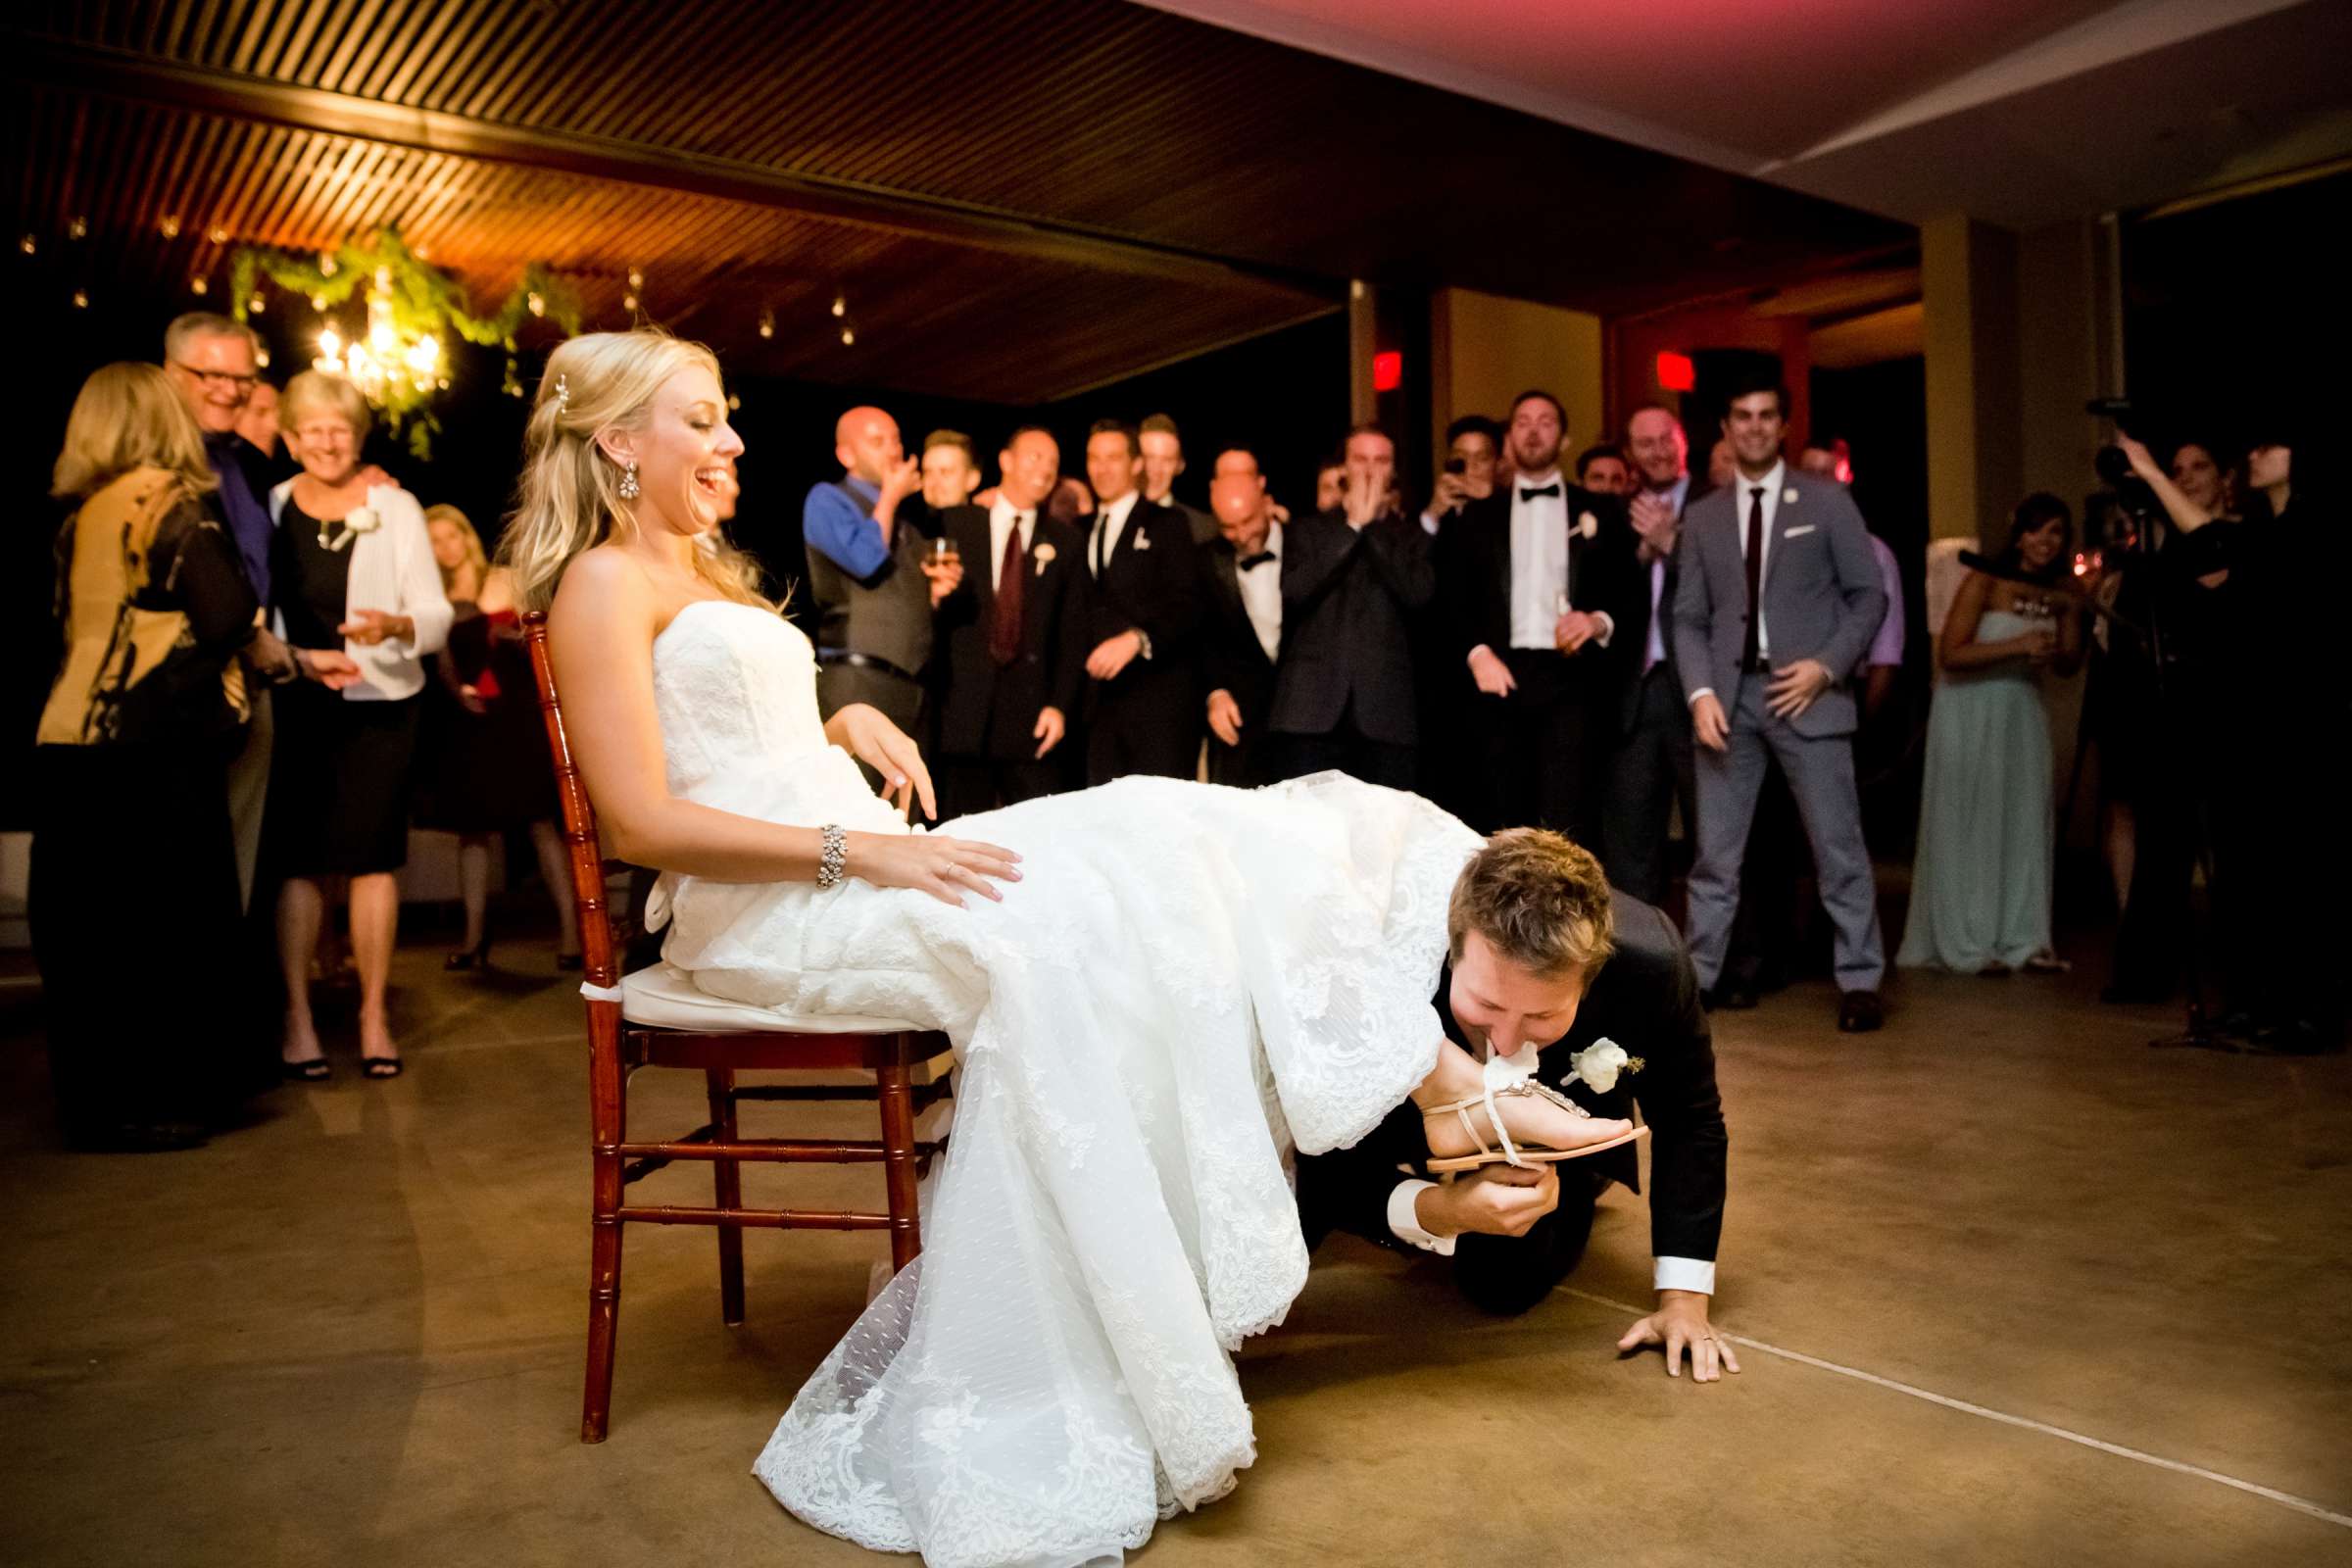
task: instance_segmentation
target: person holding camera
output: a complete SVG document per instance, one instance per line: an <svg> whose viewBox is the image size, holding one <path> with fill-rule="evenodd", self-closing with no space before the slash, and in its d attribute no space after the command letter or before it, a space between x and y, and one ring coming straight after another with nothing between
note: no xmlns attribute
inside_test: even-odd
<svg viewBox="0 0 2352 1568"><path fill-rule="evenodd" d="M2130 902L2116 947L2116 1000L2141 1000L2170 993L2188 933L2189 883L2200 844L2209 846L2209 916L2223 990L2224 1033L2263 1049L2304 1054L2337 1046L2343 1025L2340 988L2329 982L2343 922L2332 903L2341 853L2324 832L2330 744L2346 716L2341 693L2326 698L2315 715L2310 686L2278 673L2324 668L2321 641L2333 621L2326 598L2341 581L2340 493L2294 470L2295 440L2272 427L2246 445L2247 518L2233 524L2190 497L2135 439L2120 434L2115 445L2177 533L2154 560L2148 589L2132 608L2144 609L2159 665L2159 717L2171 745L2157 749Z"/></svg>
<svg viewBox="0 0 2352 1568"><path fill-rule="evenodd" d="M1910 913L1896 964L2003 977L2017 968L2047 971L2060 967L2052 950L2053 756L2040 687L2045 670L2071 675L2082 656L2081 600L2067 588L2072 514L2058 497L2037 491L2018 506L1996 572L1973 571L1963 580L1937 642L1938 683L1931 710Z"/></svg>
<svg viewBox="0 0 2352 1568"><path fill-rule="evenodd" d="M1447 455L1420 521L1424 531L1438 538L1447 523L1459 517L1472 503L1484 500L1494 492L1502 429L1495 419L1475 413L1454 419L1446 429Z"/></svg>

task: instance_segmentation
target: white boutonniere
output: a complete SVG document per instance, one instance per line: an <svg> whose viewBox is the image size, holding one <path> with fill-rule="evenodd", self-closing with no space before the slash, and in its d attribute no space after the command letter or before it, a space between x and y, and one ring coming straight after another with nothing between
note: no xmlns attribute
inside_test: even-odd
<svg viewBox="0 0 2352 1568"><path fill-rule="evenodd" d="M1583 539L1590 540L1595 537L1598 530L1598 522L1594 514L1589 511L1582 514L1578 519L1576 531Z"/></svg>
<svg viewBox="0 0 2352 1568"><path fill-rule="evenodd" d="M1145 551L1151 549L1151 541L1149 533L1138 530L1134 536L1132 548L1137 551Z"/></svg>
<svg viewBox="0 0 2352 1568"><path fill-rule="evenodd" d="M1644 1065L1644 1059L1630 1055L1612 1040L1603 1038L1571 1057L1571 1076L1583 1082L1595 1093L1605 1094L1614 1089L1621 1074L1638 1073Z"/></svg>
<svg viewBox="0 0 2352 1568"><path fill-rule="evenodd" d="M1799 491L1793 486L1789 486L1784 490L1782 499L1785 504L1793 504L1799 501Z"/></svg>
<svg viewBox="0 0 2352 1568"><path fill-rule="evenodd" d="M1048 564L1056 558L1056 552L1051 542L1039 542L1031 553L1035 564L1035 575L1042 576Z"/></svg>
<svg viewBox="0 0 2352 1568"><path fill-rule="evenodd" d="M350 511L341 521L341 532L330 537L327 524L321 523L318 542L321 547L330 551L339 551L348 546L356 536L376 530L381 524L380 514L371 507L363 505Z"/></svg>

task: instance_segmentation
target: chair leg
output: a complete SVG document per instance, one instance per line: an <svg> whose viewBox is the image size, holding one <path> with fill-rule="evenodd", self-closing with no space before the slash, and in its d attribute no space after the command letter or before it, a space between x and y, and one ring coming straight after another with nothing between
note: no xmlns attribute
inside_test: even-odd
<svg viewBox="0 0 2352 1568"><path fill-rule="evenodd" d="M625 1138L626 1076L620 1065L618 1005L594 1001L589 1004L591 1044L590 1091L592 1129L592 1248L587 1354L581 1433L582 1443L602 1443L607 1435L613 1378L622 1253L622 1221L619 1216L624 1185L624 1164L618 1149Z"/></svg>
<svg viewBox="0 0 2352 1568"><path fill-rule="evenodd" d="M904 1063L877 1067L876 1072L894 1271L905 1268L920 1251L919 1226L910 1076L908 1067Z"/></svg>
<svg viewBox="0 0 2352 1568"><path fill-rule="evenodd" d="M722 1224L716 1227L723 1324L736 1327L746 1319L743 1263L743 1232L740 1226ZM720 1142L733 1142L738 1136L737 1112L733 1096L734 1072L726 1067L706 1070L710 1121ZM742 1207L741 1161L731 1159L713 1160L715 1203L721 1209L736 1210Z"/></svg>
<svg viewBox="0 0 2352 1568"><path fill-rule="evenodd" d="M621 1259L622 1224L616 1214L600 1212L593 1219L591 1282L586 1371L581 1437L583 1444L603 1443L608 1430L616 1349L616 1334ZM614 1186L618 1186L618 1157L614 1157Z"/></svg>

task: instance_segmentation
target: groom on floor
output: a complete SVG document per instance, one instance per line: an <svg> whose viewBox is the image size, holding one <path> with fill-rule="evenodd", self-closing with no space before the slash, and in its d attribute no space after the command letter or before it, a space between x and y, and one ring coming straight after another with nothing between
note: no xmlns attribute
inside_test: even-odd
<svg viewBox="0 0 2352 1568"><path fill-rule="evenodd" d="M1638 1108L1653 1135L1650 1205L1657 1310L1634 1324L1619 1342L1621 1351L1661 1345L1675 1376L1687 1348L1696 1382L1740 1369L1708 1321L1726 1189L1727 1135L1715 1081L1709 1029L1691 963L1673 926L1657 908L1610 889L1595 858L1556 833L1521 827L1495 835L1467 864L1453 890L1447 918L1449 954L1434 1002L1446 1034L1474 1055L1518 1055L1524 1046L1539 1050L1536 1080L1559 1087L1596 1116L1632 1118ZM1554 1165L1487 1165L1445 1186L1426 1179L1427 1147L1420 1113L1407 1102L1351 1148L1298 1160L1298 1200L1310 1249L1336 1227L1396 1250L1416 1249L1451 1257L1456 1281L1474 1304L1512 1315L1541 1301L1581 1260L1601 1191L1612 1181L1641 1191L1636 1145ZM1494 1140L1482 1110L1468 1112L1489 1148ZM1613 1040L1633 1061L1592 1047Z"/></svg>

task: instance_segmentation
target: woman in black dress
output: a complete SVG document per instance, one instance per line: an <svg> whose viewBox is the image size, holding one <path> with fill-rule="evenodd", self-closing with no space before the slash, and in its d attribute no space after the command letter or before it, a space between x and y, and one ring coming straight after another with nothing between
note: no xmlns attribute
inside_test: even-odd
<svg viewBox="0 0 2352 1568"><path fill-rule="evenodd" d="M240 1095L232 1015L204 1002L234 970L240 897L226 794L226 763L239 748L249 708L241 656L273 677L292 671L283 645L257 624L257 604L235 548L202 498L217 487L199 428L166 374L154 366L116 363L93 373L74 402L54 474L54 494L77 508L57 538L57 608L65 654L38 727L29 909L34 956L41 971L54 1092L67 1140L76 1148L152 1152L196 1147Z"/></svg>
<svg viewBox="0 0 2352 1568"><path fill-rule="evenodd" d="M282 1054L288 1076L315 1082L330 1075L310 1011L308 978L324 909L323 881L348 876L353 948L362 982L359 1019L364 1072L372 1079L396 1076L402 1064L387 1022L386 992L398 913L397 870L405 863L413 758L425 658L443 647L451 620L420 506L406 491L387 483L371 483L359 459L371 416L365 400L347 379L306 370L281 393L281 421L303 472L270 492L274 538L272 592L287 641L299 650L332 650L346 655L357 670L338 690L299 687L279 708L265 830L267 863L284 880L278 903L278 943L288 993Z"/></svg>
<svg viewBox="0 0 2352 1568"><path fill-rule="evenodd" d="M456 612L447 647L435 662L440 679L427 690L425 757L416 813L417 826L460 836L460 882L465 920L464 945L444 960L451 972L487 968L491 944L487 924L491 849L495 838L519 830L528 832L559 921L558 970L577 970L582 960L566 849L558 824L560 809L544 723L508 572L483 568L479 537L460 510L441 504L426 510L442 579Z"/></svg>

